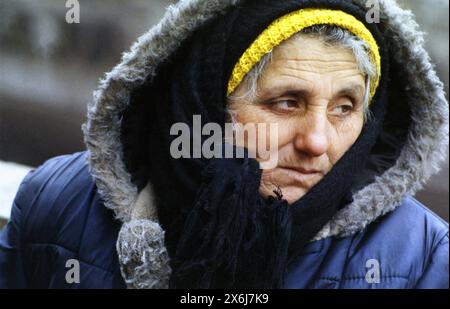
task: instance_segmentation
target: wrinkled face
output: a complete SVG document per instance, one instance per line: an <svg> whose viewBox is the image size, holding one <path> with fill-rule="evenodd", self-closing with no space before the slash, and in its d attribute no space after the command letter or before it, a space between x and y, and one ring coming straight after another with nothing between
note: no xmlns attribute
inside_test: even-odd
<svg viewBox="0 0 450 309"><path fill-rule="evenodd" d="M242 99L231 102L229 107L235 111L236 121L243 124L252 123L278 123L278 162L275 168L263 171L260 186L260 193L265 197L270 195L274 196L274 190L280 188L284 199L290 204L300 198L324 177L334 165L354 143L362 131L364 119L364 111L363 104L365 88L365 80L363 74L358 70L356 61L351 51L341 47L325 45L319 38L308 36L289 39L274 49L272 58L258 83L258 95L252 102ZM243 82L236 90L237 96L245 93L248 89Z"/></svg>

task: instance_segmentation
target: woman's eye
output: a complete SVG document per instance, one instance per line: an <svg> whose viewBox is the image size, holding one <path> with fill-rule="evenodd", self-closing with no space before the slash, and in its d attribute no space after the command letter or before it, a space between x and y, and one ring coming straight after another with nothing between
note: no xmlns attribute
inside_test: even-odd
<svg viewBox="0 0 450 309"><path fill-rule="evenodd" d="M344 116L349 114L353 109L353 105L345 104L346 105L341 105L335 106L332 110L331 114L334 116Z"/></svg>
<svg viewBox="0 0 450 309"><path fill-rule="evenodd" d="M296 105L298 105L296 101L292 100L278 100L280 101L276 101L271 104L275 109L285 111L289 111L299 106Z"/></svg>

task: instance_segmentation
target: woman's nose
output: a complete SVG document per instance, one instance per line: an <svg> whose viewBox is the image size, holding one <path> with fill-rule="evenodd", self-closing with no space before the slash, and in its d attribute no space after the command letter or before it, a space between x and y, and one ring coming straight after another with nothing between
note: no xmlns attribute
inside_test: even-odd
<svg viewBox="0 0 450 309"><path fill-rule="evenodd" d="M296 134L294 138L294 146L296 150L301 152L306 155L315 157L320 156L327 152L329 145L329 141L327 132L328 128L328 124L327 117L322 115L305 115L303 119L299 123L296 130Z"/></svg>

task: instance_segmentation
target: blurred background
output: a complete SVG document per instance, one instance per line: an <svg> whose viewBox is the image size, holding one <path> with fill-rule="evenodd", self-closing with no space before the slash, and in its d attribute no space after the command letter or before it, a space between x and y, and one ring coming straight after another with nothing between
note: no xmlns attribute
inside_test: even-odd
<svg viewBox="0 0 450 309"><path fill-rule="evenodd" d="M101 77L120 61L121 53L127 50L134 41L161 18L167 6L177 0L107 0L80 0L80 23L68 24L65 19L66 13L69 9L65 7L66 0L0 0L0 229L8 216L15 193L22 179L28 171L54 156L85 150L80 126L85 120L86 106ZM402 6L412 10L423 30L427 32L427 48L448 93L449 71L449 0L399 0ZM448 221L449 213L449 170L448 160L441 173L433 178L424 190L418 193L417 198Z"/></svg>

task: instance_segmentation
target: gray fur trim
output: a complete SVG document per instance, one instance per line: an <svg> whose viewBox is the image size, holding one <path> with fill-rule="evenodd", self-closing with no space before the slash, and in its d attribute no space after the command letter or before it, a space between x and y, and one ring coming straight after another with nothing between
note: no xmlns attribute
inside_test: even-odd
<svg viewBox="0 0 450 309"><path fill-rule="evenodd" d="M122 276L128 288L150 288L159 289L168 288L171 271L169 264L169 257L164 244L164 232L158 223L150 220L132 220L123 224L119 234L116 246L121 267Z"/></svg>
<svg viewBox="0 0 450 309"><path fill-rule="evenodd" d="M165 15L159 23L138 39L129 52L124 54L120 63L110 72L106 74L99 87L94 93L94 100L88 107L87 123L83 125L84 140L89 152L89 161L90 169L106 207L113 209L118 219L128 221L131 215L130 205L133 205L138 193L136 188L131 182L130 176L126 169L122 159L122 148L120 142L121 113L128 106L130 93L145 81L147 77L154 75L156 66L168 57L192 31L236 2L236 0L195 0L191 1L180 1L175 5L169 6Z"/></svg>
<svg viewBox="0 0 450 309"><path fill-rule="evenodd" d="M138 193L123 163L120 140L121 112L128 107L130 93L148 78L154 76L156 66L168 57L192 31L233 5L238 4L239 0L183 0L169 7L162 21L138 39L129 52L123 55L122 62L106 75L94 95L94 99L88 110L88 121L83 127L89 158L90 169L106 207L114 210L116 217L124 222L116 244L123 275L129 287L166 287L170 270L166 251L162 248L164 233L156 222L141 219L131 219L134 205L145 205L155 208L149 198L142 197L138 201ZM341 210L316 236L315 240L333 236L345 237L360 231L377 218L395 209L405 195L415 193L438 170L441 163L445 159L448 145L448 105L444 95L443 86L436 73L424 48L423 36L414 20L412 13L399 8L394 0L380 0L381 16L387 27L385 39L391 47L390 56L401 64L404 71L400 74L409 82L404 94L411 108L413 122L406 143L396 164L377 178L375 182L355 193L353 203ZM365 8L366 0L349 0ZM161 252L161 259L154 252ZM137 211L140 215L146 211Z"/></svg>

